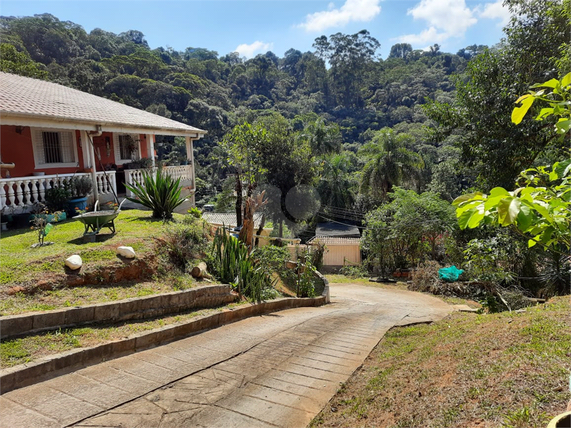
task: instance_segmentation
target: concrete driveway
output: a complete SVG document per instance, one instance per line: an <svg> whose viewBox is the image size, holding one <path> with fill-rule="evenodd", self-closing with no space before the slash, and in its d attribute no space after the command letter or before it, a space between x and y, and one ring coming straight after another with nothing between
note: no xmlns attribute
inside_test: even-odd
<svg viewBox="0 0 571 428"><path fill-rule="evenodd" d="M388 329L394 326L440 319L452 311L452 307L438 299L419 293L348 284L332 284L331 289L331 304L322 307L293 309L248 319L162 346L96 365L34 385L7 393L0 397L0 427L72 427L224 427L305 427L364 360Z"/></svg>

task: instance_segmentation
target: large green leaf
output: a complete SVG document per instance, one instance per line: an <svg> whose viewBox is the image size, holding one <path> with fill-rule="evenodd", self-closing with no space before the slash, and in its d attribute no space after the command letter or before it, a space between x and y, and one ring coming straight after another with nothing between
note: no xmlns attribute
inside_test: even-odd
<svg viewBox="0 0 571 428"><path fill-rule="evenodd" d="M560 118L556 124L556 126L557 132L561 134L569 132L571 125L571 120L567 118Z"/></svg>
<svg viewBox="0 0 571 428"><path fill-rule="evenodd" d="M481 199L483 195L481 192L476 192L468 194L462 195L456 198L452 203L452 205L457 206L472 199Z"/></svg>
<svg viewBox="0 0 571 428"><path fill-rule="evenodd" d="M517 198L510 196L501 200L498 204L498 220L501 226L506 226L514 223L520 211L521 207L521 201Z"/></svg>
<svg viewBox="0 0 571 428"><path fill-rule="evenodd" d="M478 227L484 218L485 213L483 205L473 210L472 214L468 222L468 226L469 228L473 228Z"/></svg>
<svg viewBox="0 0 571 428"><path fill-rule="evenodd" d="M517 224L519 229L523 232L527 231L532 224L535 217L532 210L526 205L522 203L520 211L517 217Z"/></svg>
<svg viewBox="0 0 571 428"><path fill-rule="evenodd" d="M536 117L535 120L541 121L542 120L546 117L552 114L553 114L554 110L553 108L542 108L540 112Z"/></svg>
<svg viewBox="0 0 571 428"><path fill-rule="evenodd" d="M511 119L514 124L519 124L522 120L531 106L533 105L535 98L532 94L526 94L518 99L515 103L521 102L521 105L519 107L515 107L512 112Z"/></svg>
<svg viewBox="0 0 571 428"><path fill-rule="evenodd" d="M507 190L501 187L494 187L490 192L490 197L503 196L509 196L510 194Z"/></svg>
<svg viewBox="0 0 571 428"><path fill-rule="evenodd" d="M557 79L553 78L554 79L550 79L550 80L540 84L536 84L531 87L542 87L555 88L559 85L559 81Z"/></svg>

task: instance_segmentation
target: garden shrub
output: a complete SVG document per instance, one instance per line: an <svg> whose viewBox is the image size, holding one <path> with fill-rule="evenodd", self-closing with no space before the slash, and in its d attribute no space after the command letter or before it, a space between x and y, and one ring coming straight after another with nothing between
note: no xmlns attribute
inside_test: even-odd
<svg viewBox="0 0 571 428"><path fill-rule="evenodd" d="M286 247L272 245L268 245L257 249L256 248L254 256L259 260L260 265L266 272L266 274L271 275L274 271L278 274L283 283L287 285L290 288L294 288L296 283L297 277L293 269L286 268L286 263L290 258L290 253Z"/></svg>
<svg viewBox="0 0 571 428"><path fill-rule="evenodd" d="M315 242L312 247L310 255L310 259L313 266L319 271L323 266L323 261L325 250L326 249L325 244L319 242Z"/></svg>
<svg viewBox="0 0 571 428"><path fill-rule="evenodd" d="M347 276L351 278L360 278L367 277L368 273L366 269L362 266L356 266L346 265L339 269L339 274L341 274Z"/></svg>
<svg viewBox="0 0 571 428"><path fill-rule="evenodd" d="M45 190L45 204L47 208L48 212L52 213L66 210L68 203L68 201L71 196L70 192L66 187L62 186L56 186Z"/></svg>
<svg viewBox="0 0 571 428"><path fill-rule="evenodd" d="M188 262L196 259L202 258L207 248L209 234L208 229L204 223L193 218L194 221L187 221L186 217L183 223L175 223L166 228L163 234L160 238L155 238L157 242L157 251L167 255L170 262L183 271L186 269Z"/></svg>
<svg viewBox="0 0 571 428"><path fill-rule="evenodd" d="M211 250L210 262L213 269L221 281L225 283L231 284L238 293L258 302L262 301L262 297L268 294L267 289L274 288L271 277L256 257L256 249L250 254L246 246L236 238L229 234L225 227L217 230Z"/></svg>
<svg viewBox="0 0 571 428"><path fill-rule="evenodd" d="M308 258L305 263L305 268L299 278L298 291L299 297L314 297L316 293L315 292L315 285L316 277L315 273L316 269ZM298 266L302 263L298 260Z"/></svg>
<svg viewBox="0 0 571 428"><path fill-rule="evenodd" d="M438 287L442 285L442 282L439 278L438 272L442 265L435 261L426 261L411 272L411 284L409 284L408 289L422 292L426 291L430 292L434 292Z"/></svg>

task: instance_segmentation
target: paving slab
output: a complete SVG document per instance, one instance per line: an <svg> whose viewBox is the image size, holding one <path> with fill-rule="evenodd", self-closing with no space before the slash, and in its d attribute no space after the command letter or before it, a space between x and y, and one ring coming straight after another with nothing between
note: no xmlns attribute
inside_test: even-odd
<svg viewBox="0 0 571 428"><path fill-rule="evenodd" d="M109 426L126 428L143 427L175 428L184 427L305 427L365 359L391 326L419 320L437 320L451 313L452 307L438 299L418 293L348 284L335 285L331 287L331 305L291 309L268 315L253 317L161 346L82 369L70 374L6 393L0 397L0 427L100 427Z"/></svg>

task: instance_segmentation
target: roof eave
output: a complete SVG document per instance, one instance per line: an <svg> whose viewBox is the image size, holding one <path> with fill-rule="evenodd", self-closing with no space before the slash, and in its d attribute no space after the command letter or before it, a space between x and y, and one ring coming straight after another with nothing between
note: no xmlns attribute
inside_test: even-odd
<svg viewBox="0 0 571 428"><path fill-rule="evenodd" d="M208 132L197 128L187 130L164 127L154 127L136 126L122 123L118 123L80 120L55 116L39 115L31 113L17 113L0 111L0 124L5 125L40 127L93 131L100 125L103 132L118 132L144 134L153 134L175 136L186 136L196 139L201 138Z"/></svg>

